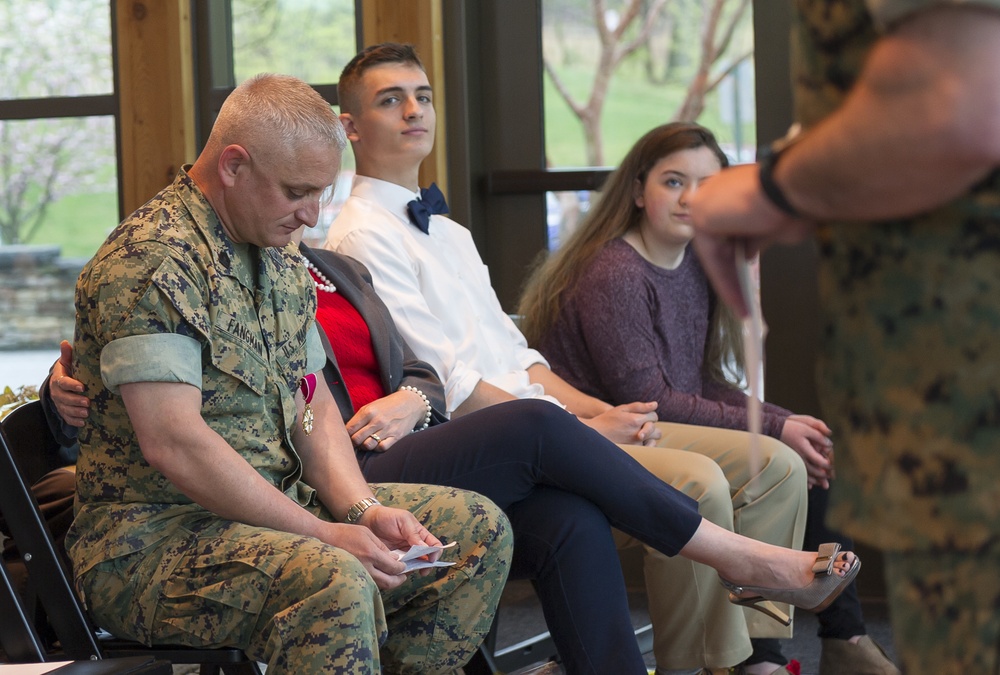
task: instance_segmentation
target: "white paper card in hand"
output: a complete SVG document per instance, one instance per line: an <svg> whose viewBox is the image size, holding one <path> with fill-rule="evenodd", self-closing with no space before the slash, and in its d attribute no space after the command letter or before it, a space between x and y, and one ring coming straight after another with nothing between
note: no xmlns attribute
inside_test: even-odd
<svg viewBox="0 0 1000 675"><path fill-rule="evenodd" d="M451 566L455 564L454 562L447 562L439 560L435 561L430 561L422 557L454 546L457 542L452 542L442 546L426 545L414 546L406 551L397 550L393 551L399 560L404 562L406 565L405 573L429 567L442 567Z"/></svg>

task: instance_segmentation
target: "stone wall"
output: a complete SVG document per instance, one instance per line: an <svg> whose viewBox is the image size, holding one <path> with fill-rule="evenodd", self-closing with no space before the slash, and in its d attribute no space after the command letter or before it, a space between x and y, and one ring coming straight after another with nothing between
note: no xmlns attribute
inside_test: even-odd
<svg viewBox="0 0 1000 675"><path fill-rule="evenodd" d="M0 350L20 350L57 348L61 339L72 340L74 325L74 291L76 280L86 260L79 258L62 258L58 245L13 245L0 247Z"/></svg>

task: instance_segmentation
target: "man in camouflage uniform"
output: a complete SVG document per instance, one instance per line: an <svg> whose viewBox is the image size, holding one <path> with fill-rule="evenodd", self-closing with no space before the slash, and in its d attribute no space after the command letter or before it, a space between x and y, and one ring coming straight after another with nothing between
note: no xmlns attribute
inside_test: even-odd
<svg viewBox="0 0 1000 675"><path fill-rule="evenodd" d="M1000 352L1000 11L999 0L862 0L798 0L794 51L797 115L804 132L759 165L732 168L705 184L692 203L698 250L719 290L733 306L744 309L734 278L734 241L742 236L755 248L803 237L819 220L820 288L825 327L819 379L825 418L840 435L833 518L847 533L884 550L894 635L906 673L997 673L1000 666Z"/></svg>
<svg viewBox="0 0 1000 675"><path fill-rule="evenodd" d="M269 674L408 672L446 672L464 664L488 629L507 574L512 542L507 521L494 504L473 493L431 486L365 483L332 397L321 375L313 383L303 376L320 371L326 359L314 322L316 295L290 238L294 229L317 222L320 193L335 180L346 138L332 109L303 81L267 74L245 82L226 100L203 153L158 195L116 228L81 275L78 285L74 373L93 399L89 419L82 431L78 475L78 512L67 539L78 589L95 621L115 634L148 643L238 647L267 664ZM446 553L455 566L407 575L391 549L441 542L429 529L458 545ZM312 430L303 422L304 393L315 413Z"/></svg>

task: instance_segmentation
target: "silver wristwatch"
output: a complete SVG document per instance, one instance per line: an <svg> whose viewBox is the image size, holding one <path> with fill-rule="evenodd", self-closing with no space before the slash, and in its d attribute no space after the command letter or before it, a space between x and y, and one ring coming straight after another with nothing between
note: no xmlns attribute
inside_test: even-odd
<svg viewBox="0 0 1000 675"><path fill-rule="evenodd" d="M345 522L349 524L355 524L370 507L381 504L376 498L364 498L350 507L347 512Z"/></svg>

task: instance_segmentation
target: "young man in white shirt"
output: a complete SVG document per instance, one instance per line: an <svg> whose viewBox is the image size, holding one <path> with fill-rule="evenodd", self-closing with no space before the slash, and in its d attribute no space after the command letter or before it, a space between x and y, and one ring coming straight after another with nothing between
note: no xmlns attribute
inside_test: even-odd
<svg viewBox="0 0 1000 675"><path fill-rule="evenodd" d="M409 215L411 201L419 199L430 209L435 198L417 187L418 168L433 146L436 120L431 87L416 53L407 45L385 44L367 48L346 67L338 85L342 120L355 152L357 172L351 195L331 227L326 247L360 260L370 269L377 292L392 312L394 321L417 357L431 364L444 382L450 415L456 416L514 398L544 398L561 405L623 448L659 478L699 500L702 516L754 538L794 548L801 547L806 511L806 472L799 456L782 444L766 443L762 472L753 476L734 436L723 447L689 435L680 450L655 446L661 437L654 403L638 402L616 408L580 392L551 372L543 356L527 346L526 340L501 307L468 229L441 215L429 215L426 224ZM747 625L755 637L790 637L790 631L769 619L736 614L706 567L646 550L646 578L659 672L717 664L735 664L749 656ZM562 650L624 650L630 645L600 645L608 617L600 609L586 608L585 595L573 611L591 612L595 635L581 636L579 643L557 645Z"/></svg>

